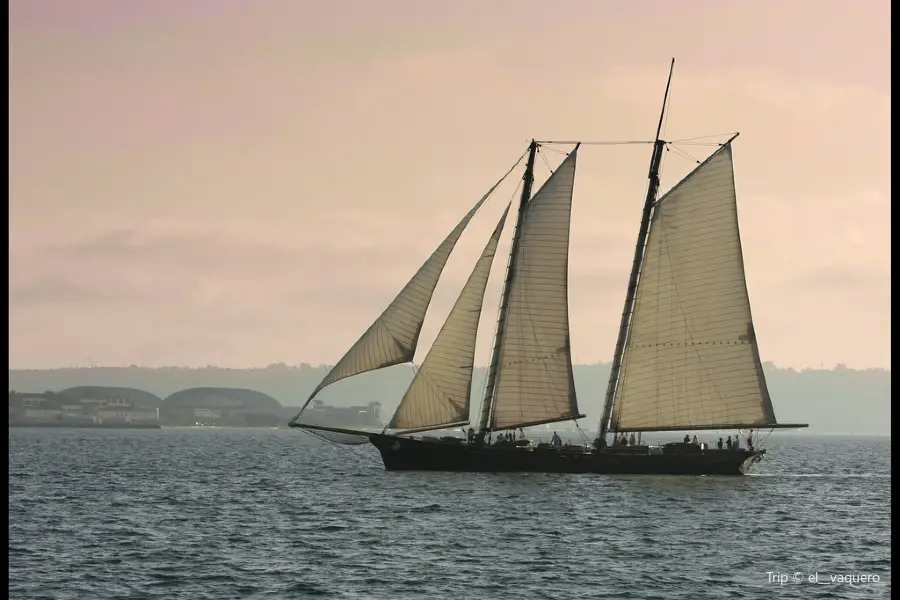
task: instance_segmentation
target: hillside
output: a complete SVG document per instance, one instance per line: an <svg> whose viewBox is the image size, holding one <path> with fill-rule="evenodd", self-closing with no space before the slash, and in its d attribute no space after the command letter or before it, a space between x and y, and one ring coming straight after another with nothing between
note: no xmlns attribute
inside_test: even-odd
<svg viewBox="0 0 900 600"><path fill-rule="evenodd" d="M843 368L794 371L767 364L765 370L778 421L809 423L811 432L827 433L890 434L890 405L891 375L888 369L855 370ZM139 388L163 397L186 388L209 386L245 388L271 395L286 407L296 407L302 404L315 386L326 374L328 367L303 364L295 367L278 364L264 368L246 369L164 367L160 368L122 367L71 368L47 370L9 370L9 389L25 392L57 391L77 385L105 385ZM393 410L411 379L413 371L407 366L400 366L341 381L322 392L321 397L334 404L360 404L370 401L381 401L387 411ZM593 428L599 418L610 368L610 364L576 365L575 376L580 408L588 417L586 427ZM477 369L474 381L475 390L483 389L484 369Z"/></svg>

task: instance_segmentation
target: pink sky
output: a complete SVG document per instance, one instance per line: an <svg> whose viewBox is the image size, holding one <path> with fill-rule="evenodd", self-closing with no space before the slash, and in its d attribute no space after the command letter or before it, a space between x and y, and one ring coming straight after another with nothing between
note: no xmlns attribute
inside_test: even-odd
<svg viewBox="0 0 900 600"><path fill-rule="evenodd" d="M316 3L297 0L156 0L12 0L10 9L10 367L106 364L255 366L276 362L332 363L351 345L462 215L519 156L530 139L652 139L670 57L677 57L666 139L741 131L734 148L739 207L749 289L763 358L782 366L890 367L890 10L888 1L724 2L467 0L447 3L404 0ZM574 357L580 363L610 360L646 184L650 147L585 147L579 157L571 246L571 313ZM515 185L513 180L472 224L447 269L422 340L424 353ZM498 260L484 317L479 361L487 360L504 260ZM671 186L691 168L691 161L668 153L662 187ZM701 159L711 147L679 146Z"/></svg>

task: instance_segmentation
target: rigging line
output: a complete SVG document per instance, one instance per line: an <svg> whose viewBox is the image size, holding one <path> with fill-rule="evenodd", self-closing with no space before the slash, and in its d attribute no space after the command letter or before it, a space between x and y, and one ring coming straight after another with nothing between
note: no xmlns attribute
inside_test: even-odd
<svg viewBox="0 0 900 600"><path fill-rule="evenodd" d="M356 455L358 457L367 459L372 464L381 466L379 460L374 457L370 454L364 454L355 450L351 447L345 446L345 449Z"/></svg>
<svg viewBox="0 0 900 600"><path fill-rule="evenodd" d="M474 414L474 406L471 400L471 391L478 388L480 398L478 415L480 415L485 400L484 395L487 389L487 384L491 368L491 360L489 359L487 367L483 372L480 383L474 388L470 384L470 415ZM490 348L492 351L496 339L497 331L499 328L499 319L496 319L491 338L491 344ZM524 182L524 177L518 183L510 198L511 204L519 194L521 188ZM481 309L483 313L486 302L482 302ZM494 252L499 254L499 239L498 242L498 249ZM488 284L490 281L491 273L488 274ZM506 266L508 267L510 259L508 259ZM502 289L501 291L501 304L502 302ZM474 383L474 372L473 374L473 385ZM492 263L492 272L494 267Z"/></svg>
<svg viewBox="0 0 900 600"><path fill-rule="evenodd" d="M760 434L761 429L756 430L761 437L756 445L755 443L756 448L762 449L767 441L774 431L774 428L770 428L766 434Z"/></svg>
<svg viewBox="0 0 900 600"><path fill-rule="evenodd" d="M576 428L581 435L583 440L587 446L588 445L590 441L580 426L577 420L573 420L574 425L575 424Z"/></svg>
<svg viewBox="0 0 900 600"><path fill-rule="evenodd" d="M698 164L702 164L702 161L696 158L685 151L681 149L676 146L670 146L671 150L680 156L688 159Z"/></svg>
<svg viewBox="0 0 900 600"><path fill-rule="evenodd" d="M570 153L560 149L551 147L552 146L543 146L541 147L543 150L547 150L564 156L568 156Z"/></svg>
<svg viewBox="0 0 900 600"><path fill-rule="evenodd" d="M343 450L354 454L358 457L362 457L367 459L374 464L378 464L378 460L370 455L365 455L354 451L352 447L346 444L342 444L319 433L310 430L302 429L300 430L325 442L338 447Z"/></svg>
<svg viewBox="0 0 900 600"><path fill-rule="evenodd" d="M680 142L667 142L667 144L676 144L684 146L691 146L714 147L721 147L724 143L714 142L689 142L691 141L684 142L678 141Z"/></svg>
<svg viewBox="0 0 900 600"><path fill-rule="evenodd" d="M550 172L551 176L552 175L554 171L549 162L545 154L541 151L540 147L538 147L538 153L541 157L544 163Z"/></svg>
<svg viewBox="0 0 900 600"><path fill-rule="evenodd" d="M572 145L576 144L598 146L627 145L654 144L654 141L642 140L609 141L587 141L565 140L563 141L537 141L536 143L543 145Z"/></svg>
<svg viewBox="0 0 900 600"><path fill-rule="evenodd" d="M729 133L715 134L711 135L699 136L670 141L669 143L680 143L698 140L704 139L715 138L720 138L718 137L727 138L733 136L735 132L731 132Z"/></svg>

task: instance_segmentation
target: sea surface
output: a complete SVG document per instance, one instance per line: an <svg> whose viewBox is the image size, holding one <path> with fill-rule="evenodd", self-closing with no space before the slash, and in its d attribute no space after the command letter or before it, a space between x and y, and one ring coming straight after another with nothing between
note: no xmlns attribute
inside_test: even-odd
<svg viewBox="0 0 900 600"><path fill-rule="evenodd" d="M322 443L299 431L238 429L117 430L9 429L9 598L16 600L138 598L174 600L328 598L361 599L451 598L463 600L620 598L639 599L889 598L891 594L891 446L889 437L804 436L777 432L765 442L770 454L754 475L743 477L675 477L509 474L396 473L384 471L377 453L370 446L348 447Z"/></svg>

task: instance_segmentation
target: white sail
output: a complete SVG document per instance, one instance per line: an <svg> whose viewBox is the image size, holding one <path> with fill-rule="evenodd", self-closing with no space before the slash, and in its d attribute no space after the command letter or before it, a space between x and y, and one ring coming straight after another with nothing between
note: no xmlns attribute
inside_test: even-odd
<svg viewBox="0 0 900 600"><path fill-rule="evenodd" d="M491 428L495 430L563 420L579 417L571 361L568 310L568 264L570 224L577 148L561 164L525 207L516 255L512 257L508 307L500 341L499 363L493 391Z"/></svg>
<svg viewBox="0 0 900 600"><path fill-rule="evenodd" d="M655 204L636 295L631 326L614 401L613 422L616 431L772 424L776 422L760 361L752 320L739 235L731 146L729 142Z"/></svg>
<svg viewBox="0 0 900 600"><path fill-rule="evenodd" d="M323 388L345 378L394 365L412 361L426 313L440 276L455 245L471 219L488 197L488 193L465 216L422 266L392 302L333 368L312 393L307 403Z"/></svg>
<svg viewBox="0 0 900 600"><path fill-rule="evenodd" d="M301 424L300 417L316 395L324 388L342 379L383 368L412 361L426 314L441 274L456 243L471 220L483 204L521 161L521 157L470 210L419 269L384 311L331 370L307 399L300 411L291 421L295 424Z"/></svg>
<svg viewBox="0 0 900 600"><path fill-rule="evenodd" d="M394 429L420 429L465 424L469 420L470 396L477 334L486 287L493 261L509 208L507 207L488 242L426 357L401 402L388 427Z"/></svg>

